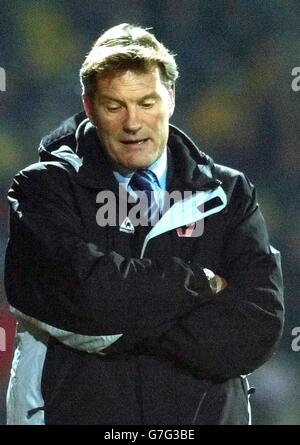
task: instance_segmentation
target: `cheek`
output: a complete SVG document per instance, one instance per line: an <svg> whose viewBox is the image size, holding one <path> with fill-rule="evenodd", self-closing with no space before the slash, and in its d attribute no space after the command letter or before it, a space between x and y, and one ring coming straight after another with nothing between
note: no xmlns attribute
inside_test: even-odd
<svg viewBox="0 0 300 445"><path fill-rule="evenodd" d="M160 133L164 132L166 127L168 126L169 117L168 116L165 112L163 112L151 117L148 121L148 126L154 130Z"/></svg>
<svg viewBox="0 0 300 445"><path fill-rule="evenodd" d="M101 120L100 121L100 127L104 133L106 133L107 136L112 136L118 132L120 128L120 123L115 119L103 119Z"/></svg>

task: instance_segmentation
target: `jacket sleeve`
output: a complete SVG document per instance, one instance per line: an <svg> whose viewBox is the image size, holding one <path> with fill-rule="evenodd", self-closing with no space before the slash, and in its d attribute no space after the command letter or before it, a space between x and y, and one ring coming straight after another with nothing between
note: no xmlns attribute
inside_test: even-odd
<svg viewBox="0 0 300 445"><path fill-rule="evenodd" d="M140 343L139 350L145 353L160 355L187 369L199 378L222 380L250 373L263 364L272 354L282 334L283 322L283 287L279 252L270 246L265 222L257 203L253 186L244 178L234 190L227 216L228 226L224 241L222 268L216 272L225 277L229 285L218 294L192 310L190 314L184 316L159 339L150 338Z"/></svg>
<svg viewBox="0 0 300 445"><path fill-rule="evenodd" d="M67 197L71 194L68 190L68 173L62 164L54 165L40 163L32 167L24 170L16 176L9 192L10 212L10 236L7 248L5 282L7 297L10 304L19 316L23 314L24 318L72 347L76 347L76 343L80 344L80 348L93 352L97 351L97 339L101 340L100 351L111 343L103 340L103 336L120 341L120 350L129 350L137 341L150 336L159 336L173 325L177 319L191 310L197 303L200 289L191 269L178 258L171 258L167 264L161 265L157 262L146 259L123 258L117 251L103 252L89 238L75 208Z"/></svg>

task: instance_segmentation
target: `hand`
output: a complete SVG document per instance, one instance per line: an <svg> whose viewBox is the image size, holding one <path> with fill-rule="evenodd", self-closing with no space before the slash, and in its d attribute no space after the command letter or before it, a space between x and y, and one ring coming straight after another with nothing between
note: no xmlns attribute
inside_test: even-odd
<svg viewBox="0 0 300 445"><path fill-rule="evenodd" d="M209 282L210 286L211 289L214 294L216 294L223 290L227 285L228 284L226 280L222 277L216 274L212 271L210 269L204 268L203 270Z"/></svg>
<svg viewBox="0 0 300 445"><path fill-rule="evenodd" d="M217 282L217 288L216 293L217 293L221 291L225 288L226 288L228 284L226 280L222 277L216 274L215 275Z"/></svg>

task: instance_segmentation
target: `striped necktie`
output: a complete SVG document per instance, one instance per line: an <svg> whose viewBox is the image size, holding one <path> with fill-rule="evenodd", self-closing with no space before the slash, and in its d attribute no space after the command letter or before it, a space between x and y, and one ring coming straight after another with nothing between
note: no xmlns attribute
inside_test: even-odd
<svg viewBox="0 0 300 445"><path fill-rule="evenodd" d="M144 192L146 196L147 200L147 206L144 210L141 209L142 214L147 217L148 224L153 225L157 222L160 216L160 210L159 205L155 198L154 194L154 190L158 190L154 186L155 182L158 186L158 183L155 174L150 170L146 169L142 169L135 172L130 180L129 184L133 191L138 192ZM145 201L141 201L142 203Z"/></svg>

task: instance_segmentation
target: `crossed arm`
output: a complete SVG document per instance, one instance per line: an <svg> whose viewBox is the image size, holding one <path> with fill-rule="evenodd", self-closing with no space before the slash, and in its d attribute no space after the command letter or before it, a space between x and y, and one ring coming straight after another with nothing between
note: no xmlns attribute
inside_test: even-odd
<svg viewBox="0 0 300 445"><path fill-rule="evenodd" d="M282 329L281 275L277 255L272 252L265 241L265 228L259 209L251 209L236 226L227 247L229 266L234 271L227 282L217 275L219 295L213 295L203 270L187 264L179 258L174 257L164 264L148 259L124 258L116 252L101 252L98 247L87 239L80 220L58 192L52 189L38 171L26 171L16 177L9 195L11 206L11 230L6 259L6 288L9 302L17 310L61 341L73 347L91 352L103 352L107 354L119 354L125 352L150 354L166 358L188 369L200 378L226 378L250 372L265 361L273 351ZM243 253L244 238L247 238L247 251ZM249 232L254 234L249 244Z"/></svg>

